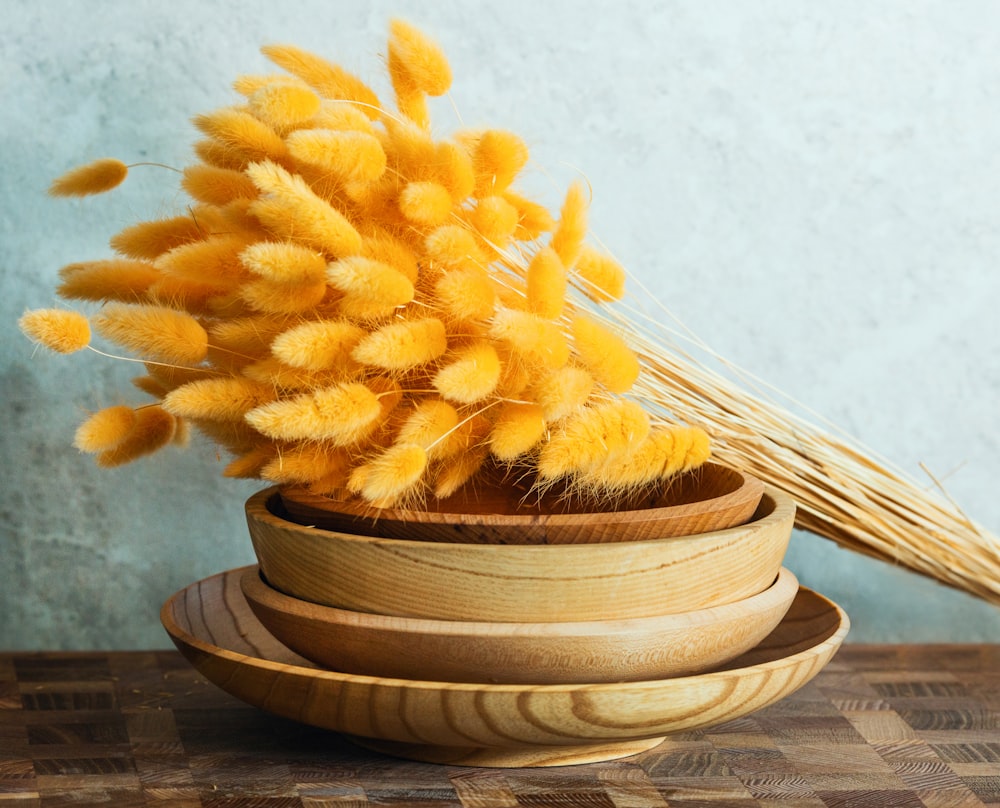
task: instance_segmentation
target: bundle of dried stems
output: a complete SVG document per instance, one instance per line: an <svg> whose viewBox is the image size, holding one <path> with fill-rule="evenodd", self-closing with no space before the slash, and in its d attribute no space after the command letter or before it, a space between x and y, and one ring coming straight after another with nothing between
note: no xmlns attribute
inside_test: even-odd
<svg viewBox="0 0 1000 808"><path fill-rule="evenodd" d="M660 305L654 317L635 309L602 312L628 336L644 367L635 393L651 411L661 409L673 419L700 424L711 435L715 459L744 469L792 495L799 505L796 526L832 540L844 547L911 570L1000 606L1000 538L966 516L928 471L930 487L893 465L818 415L725 360L683 326L676 317Z"/></svg>

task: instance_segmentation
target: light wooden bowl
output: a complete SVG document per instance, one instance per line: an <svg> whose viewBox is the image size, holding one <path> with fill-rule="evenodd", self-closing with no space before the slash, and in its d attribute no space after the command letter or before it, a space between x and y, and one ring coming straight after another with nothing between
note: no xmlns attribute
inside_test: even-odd
<svg viewBox="0 0 1000 808"><path fill-rule="evenodd" d="M242 591L257 618L280 641L304 657L324 667L343 672L383 677L440 681L537 684L636 681L685 675L710 669L750 649L774 629L786 613L800 586L792 572L783 568L774 584L759 594L731 604L684 613L645 618L567 623L506 623L432 620L368 614L318 605L285 595L266 584L256 566L246 568L241 580Z"/></svg>
<svg viewBox="0 0 1000 808"><path fill-rule="evenodd" d="M540 498L515 479L496 479L461 491L446 501L429 500L424 509L378 509L360 500L341 501L311 493L303 487L281 487L280 493L288 518L297 523L340 532L390 538L468 543L522 544L565 544L645 540L715 531L746 522L753 515L765 487L759 479L724 465L708 463L696 470L679 476L623 510L603 511L598 506L564 496L555 488Z"/></svg>
<svg viewBox="0 0 1000 808"><path fill-rule="evenodd" d="M633 683L549 685L503 685L444 683L370 677L320 670L282 645L257 621L240 590L241 568L195 583L172 596L161 610L161 621L177 647L201 674L230 694L254 706L303 723L344 733L361 745L396 756L425 761L476 766L540 766L590 762L618 758L654 747L669 733L720 724L758 710L794 692L819 672L839 647L848 631L849 619L833 602L801 587L786 617L759 645L714 673Z"/></svg>
<svg viewBox="0 0 1000 808"><path fill-rule="evenodd" d="M381 614L435 619L504 622L571 622L660 616L731 603L758 594L773 583L781 566L793 526L796 507L789 495L768 488L753 519L744 525L692 536L644 541L559 545L460 544L367 537L301 526L284 518L276 487L253 495L245 505L250 535L263 574L273 587L293 597L337 608Z"/></svg>

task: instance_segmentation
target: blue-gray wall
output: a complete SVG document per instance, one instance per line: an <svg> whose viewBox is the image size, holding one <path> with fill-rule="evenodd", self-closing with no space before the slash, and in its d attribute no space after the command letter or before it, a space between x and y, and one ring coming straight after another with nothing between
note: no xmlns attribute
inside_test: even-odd
<svg viewBox="0 0 1000 808"><path fill-rule="evenodd" d="M832 420L917 477L924 462L968 513L1000 532L1000 326L1000 5L990 0L780 0L660 2L506 2L178 0L5 0L0 39L0 454L5 469L0 490L0 648L162 647L168 643L156 615L169 593L204 576L253 561L240 507L254 486L220 479L221 464L210 446L167 452L128 468L100 473L68 444L83 411L128 399L133 368L89 354L66 358L35 351L18 333L14 321L26 308L55 304L56 272L66 262L108 256L107 237L129 223L175 212L185 202L172 171L140 169L114 194L83 201L50 200L44 194L51 177L99 155L184 166L190 162L191 116L233 101L230 83L237 74L269 70L257 47L283 41L322 53L382 85L387 20L397 14L425 28L446 48L456 75L451 97L466 124L504 126L522 134L534 150L536 187L551 203L580 170L593 186L592 226L597 236L672 310L717 351ZM838 600L853 616L853 641L1000 640L1000 610L899 569L852 554L812 535L797 533L787 561L803 582ZM455 110L444 100L432 107L439 134L456 126Z"/></svg>

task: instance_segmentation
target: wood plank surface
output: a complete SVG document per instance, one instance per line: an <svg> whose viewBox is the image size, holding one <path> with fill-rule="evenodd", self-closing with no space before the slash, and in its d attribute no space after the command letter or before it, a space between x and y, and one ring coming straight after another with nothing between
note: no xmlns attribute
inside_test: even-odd
<svg viewBox="0 0 1000 808"><path fill-rule="evenodd" d="M270 716L237 701L204 680L176 652L0 653L0 806L204 806L208 808L353 808L363 806L499 808L570 806L602 808L693 808L697 806L843 808L1000 806L1000 645L908 646L847 645L811 683L788 698L754 714L705 730L677 734L649 752L613 762L548 769L475 769L409 762L366 752L334 734Z"/></svg>

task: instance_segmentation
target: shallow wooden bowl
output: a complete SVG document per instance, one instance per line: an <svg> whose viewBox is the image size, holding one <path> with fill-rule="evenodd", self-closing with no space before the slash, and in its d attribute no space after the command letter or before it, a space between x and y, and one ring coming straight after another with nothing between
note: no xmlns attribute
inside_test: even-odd
<svg viewBox="0 0 1000 808"><path fill-rule="evenodd" d="M381 614L435 619L507 622L565 622L652 617L733 603L761 592L773 583L781 566L793 526L796 506L788 495L768 488L752 520L741 526L691 536L645 541L558 545L459 544L369 537L302 526L286 519L276 487L257 493L246 502L246 513L253 546L263 574L273 587L293 597L337 608Z"/></svg>
<svg viewBox="0 0 1000 808"><path fill-rule="evenodd" d="M448 683L370 677L320 670L285 647L259 623L240 591L243 568L207 578L176 593L162 606L161 621L177 647L202 675L233 696L277 715L345 734L359 744L391 755L430 762L477 766L546 766L609 760L653 748L669 733L716 725L758 710L797 690L823 668L841 644L848 630L849 619L833 602L801 587L785 618L758 646L712 673L668 679L613 684L503 685Z"/></svg>
<svg viewBox="0 0 1000 808"><path fill-rule="evenodd" d="M684 675L708 670L752 648L774 629L787 611L799 588L797 578L784 568L772 586L755 596L730 604L685 613L644 618L566 623L508 623L432 620L369 614L318 605L282 594L264 582L257 566L246 568L241 579L242 591L257 618L277 639L307 659L332 670L380 677L439 681L537 684L636 681Z"/></svg>
<svg viewBox="0 0 1000 808"><path fill-rule="evenodd" d="M564 544L643 540L702 533L742 524L752 517L765 487L759 479L720 464L709 463L687 474L681 475L622 510L604 511L595 503L580 502L553 490L539 498L512 478L466 489L443 501L429 500L424 509L378 509L360 500L342 501L315 494L302 487L282 487L280 493L288 518L296 523L342 532L391 538L469 543L524 544Z"/></svg>

